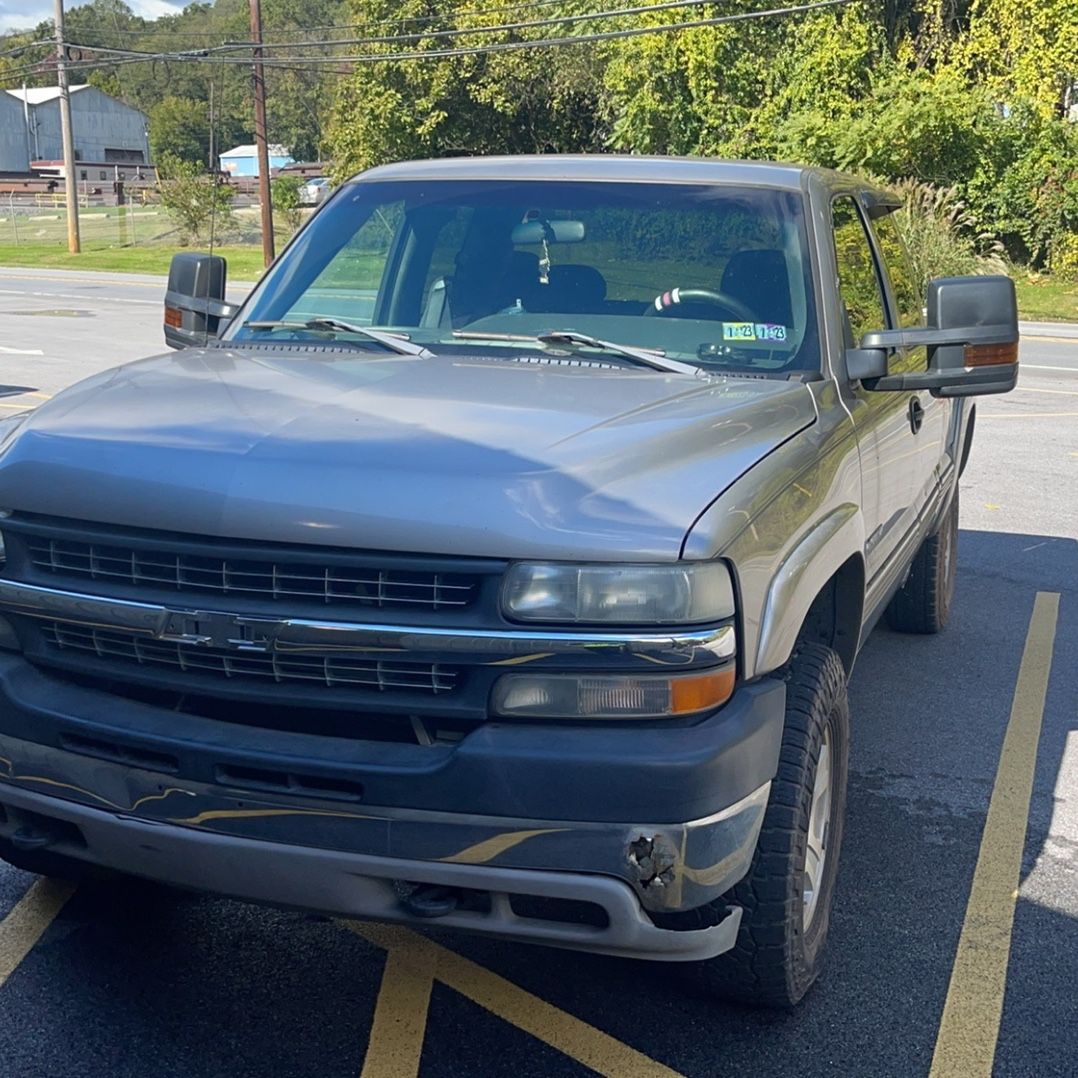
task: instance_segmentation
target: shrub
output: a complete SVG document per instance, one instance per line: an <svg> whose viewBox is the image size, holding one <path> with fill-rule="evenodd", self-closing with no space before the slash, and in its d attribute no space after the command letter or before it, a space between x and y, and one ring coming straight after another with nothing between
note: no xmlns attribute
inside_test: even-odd
<svg viewBox="0 0 1078 1078"><path fill-rule="evenodd" d="M271 199L274 210L284 222L289 234L294 233L302 222L302 210L300 202L300 190L304 181L298 176L279 176L271 181Z"/></svg>
<svg viewBox="0 0 1078 1078"><path fill-rule="evenodd" d="M234 192L230 185L205 172L199 164L166 154L157 163L158 187L161 203L179 230L184 242L196 242L204 238L211 228L221 229L231 223L232 203Z"/></svg>

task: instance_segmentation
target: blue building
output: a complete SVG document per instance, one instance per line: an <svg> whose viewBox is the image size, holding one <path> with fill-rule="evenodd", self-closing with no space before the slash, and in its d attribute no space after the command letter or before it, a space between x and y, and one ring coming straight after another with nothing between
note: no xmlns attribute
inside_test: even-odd
<svg viewBox="0 0 1078 1078"><path fill-rule="evenodd" d="M220 155L220 166L222 170L234 176L258 177L259 173L256 145L240 145ZM293 163L293 158L284 146L277 144L269 144L268 149L269 163L271 172Z"/></svg>

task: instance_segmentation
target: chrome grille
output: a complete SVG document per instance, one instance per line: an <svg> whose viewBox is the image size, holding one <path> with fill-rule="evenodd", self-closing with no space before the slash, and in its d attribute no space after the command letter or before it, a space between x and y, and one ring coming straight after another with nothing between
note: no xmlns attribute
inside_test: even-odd
<svg viewBox="0 0 1078 1078"><path fill-rule="evenodd" d="M470 606L475 597L479 581L472 574L440 573L420 570L268 560L245 557L225 557L30 535L26 539L30 562L35 568L61 577L116 582L142 588L257 597L265 599L301 599L332 604L438 610Z"/></svg>
<svg viewBox="0 0 1078 1078"><path fill-rule="evenodd" d="M256 679L281 683L315 683L330 687L358 688L383 692L410 690L432 694L449 693L456 687L458 671L452 666L397 660L376 660L337 656L324 656L211 648L155 639L124 632L55 622L42 622L39 629L45 645L54 652L71 652L92 655L120 666L131 664L167 669L195 675L214 675L225 678Z"/></svg>

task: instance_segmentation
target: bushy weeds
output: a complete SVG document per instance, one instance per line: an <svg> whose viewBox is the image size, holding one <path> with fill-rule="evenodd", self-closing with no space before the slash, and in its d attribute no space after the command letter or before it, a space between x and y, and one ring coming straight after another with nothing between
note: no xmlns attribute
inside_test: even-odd
<svg viewBox="0 0 1078 1078"><path fill-rule="evenodd" d="M904 203L895 214L895 220L910 254L913 265L923 287L931 277L1007 273L1008 269L1003 245L989 232L984 230L954 187L939 187L907 179L894 187Z"/></svg>

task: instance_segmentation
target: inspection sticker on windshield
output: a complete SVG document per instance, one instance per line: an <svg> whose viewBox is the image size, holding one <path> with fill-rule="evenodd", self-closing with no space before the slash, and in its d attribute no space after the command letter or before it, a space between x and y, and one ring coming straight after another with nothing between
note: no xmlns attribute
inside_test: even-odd
<svg viewBox="0 0 1078 1078"><path fill-rule="evenodd" d="M785 342L787 339L787 327L780 324L759 323L755 325L755 330L757 339L767 341Z"/></svg>
<svg viewBox="0 0 1078 1078"><path fill-rule="evenodd" d="M723 336L724 340L754 341L757 339L756 330L756 324L749 322L739 322L735 323L723 323Z"/></svg>
<svg viewBox="0 0 1078 1078"><path fill-rule="evenodd" d="M738 322L737 323L723 323L723 339L729 341L756 341L785 342L787 338L787 327L781 324Z"/></svg>

